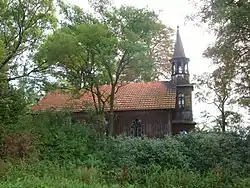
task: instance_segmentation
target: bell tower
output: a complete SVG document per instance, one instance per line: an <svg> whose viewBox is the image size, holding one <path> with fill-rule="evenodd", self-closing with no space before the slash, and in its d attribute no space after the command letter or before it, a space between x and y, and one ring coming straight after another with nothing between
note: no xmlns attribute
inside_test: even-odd
<svg viewBox="0 0 250 188"><path fill-rule="evenodd" d="M190 82L189 67L188 68L189 60L185 55L185 54L179 30L179 26L177 26L177 32L174 50L173 58L170 60L172 67L171 81L176 87L176 107L173 113L172 120L172 128L173 134L176 134L183 130L189 131L193 129L197 123L193 122L192 103L192 96L193 86Z"/></svg>

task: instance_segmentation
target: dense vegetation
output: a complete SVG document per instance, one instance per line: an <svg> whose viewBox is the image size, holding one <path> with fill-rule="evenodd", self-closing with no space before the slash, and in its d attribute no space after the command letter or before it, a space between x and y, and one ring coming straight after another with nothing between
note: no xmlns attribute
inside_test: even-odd
<svg viewBox="0 0 250 188"><path fill-rule="evenodd" d="M190 188L225 187L250 188L250 144L249 133L242 130L242 114L233 107L240 105L249 109L250 104L249 49L249 19L250 3L246 0L233 1L229 0L201 1L200 8L194 18L210 25L217 37L214 45L207 49L205 56L212 59L217 68L213 73L207 73L197 77L198 89L196 97L201 101L215 106L219 113L213 115L205 113L206 119L210 119L209 127L215 128L216 132L205 132L195 131L187 135L156 139L121 137L114 138L101 135L94 129L104 127L102 115L105 106L109 105L112 109L115 94L120 83L157 80L160 76L169 77L170 65L166 63L171 55L173 30L161 22L155 12L146 8L137 8L128 6L114 7L109 0L89 0L91 11L87 12L79 7L52 0L0 0L0 166L0 187L6 188L11 187L166 187L175 188L186 187ZM92 92L93 97L97 97L95 111L84 125L71 120L70 112L30 114L30 108L42 95L56 88L77 92L84 89ZM105 97L98 89L102 84L110 84L112 88L109 95ZM112 112L107 133L112 134Z"/></svg>
<svg viewBox="0 0 250 188"><path fill-rule="evenodd" d="M250 160L249 139L235 133L226 134L209 132L205 133L200 132L192 133L183 136L167 137L163 139L131 138L127 137L110 138L101 136L92 129L93 125L81 124L72 121L70 117L70 113L42 113L35 116L27 116L20 119L16 125L5 127L5 133L1 135L2 145L2 157L6 162L1 161L1 180L0 187L107 187L111 186L116 187L206 187L250 187ZM99 124L103 123L99 120Z"/></svg>

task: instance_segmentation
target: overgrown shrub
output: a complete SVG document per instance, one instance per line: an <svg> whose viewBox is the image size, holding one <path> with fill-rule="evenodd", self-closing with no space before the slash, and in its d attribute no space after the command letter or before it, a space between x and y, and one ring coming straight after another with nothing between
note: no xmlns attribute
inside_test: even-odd
<svg viewBox="0 0 250 188"><path fill-rule="evenodd" d="M100 149L94 153L96 159L100 160L105 164L107 168L124 167L130 167L139 166L145 168L151 165L159 165L168 169L176 168L181 169L189 169L195 171L206 172L219 170L231 177L236 175L247 176L250 172L250 157L249 146L246 140L237 135L213 133L193 133L188 135L172 137L167 137L163 139L132 138L127 137L107 138Z"/></svg>
<svg viewBox="0 0 250 188"><path fill-rule="evenodd" d="M191 134L184 136L180 136L176 137L177 140L185 145L183 153L188 158L188 162L190 165L190 169L199 171L204 172L217 168L227 169L227 173L236 174L249 174L250 166L250 156L249 147L246 139L242 139L239 135L228 134L212 133L194 133L196 134Z"/></svg>
<svg viewBox="0 0 250 188"><path fill-rule="evenodd" d="M0 157L0 178L1 180L3 176L4 177L6 174L8 168L8 164L2 159Z"/></svg>
<svg viewBox="0 0 250 188"><path fill-rule="evenodd" d="M38 158L40 161L36 167L29 170L30 164L24 172L28 176L28 172L36 175L40 181L44 174L50 173L67 169L73 176L71 182L77 182L80 188L81 183L99 185L106 185L110 183L115 185L120 184L126 185L131 184L135 187L210 187L243 187L249 184L249 180L244 178L250 176L250 153L248 140L240 135L232 134L208 133L191 133L187 135L168 137L161 139L135 138L120 136L116 138L104 136L95 132L91 124L81 123L73 121L69 112L45 112L40 114L26 116L21 119L18 124L8 127L3 144L9 156L21 158L27 154L18 153L19 148L26 148L21 146L25 141L21 139L14 139L17 137L24 138L20 135L27 133L35 140L35 150L39 154ZM43 167L44 163L52 168L50 169ZM49 177L51 184L54 177ZM64 177L61 171L59 176Z"/></svg>
<svg viewBox="0 0 250 188"><path fill-rule="evenodd" d="M10 139L8 135L16 135L20 134L24 132L29 132L29 135L36 139L36 150L39 151L39 159L42 160L60 161L62 163L70 161L74 163L82 164L88 160L91 152L95 151L95 147L98 143L102 143L98 140L103 138L100 135L96 133L92 126L88 124L85 124L72 120L72 114L67 111L63 112L41 112L41 113L23 116L16 125L9 126L5 128L5 138L6 136L8 141ZM9 152L14 149L14 146L10 146L14 144L16 149L22 147L24 142L22 139L12 139L15 144L10 142L6 145L6 137L5 140L2 139L1 148L7 151L8 150Z"/></svg>
<svg viewBox="0 0 250 188"><path fill-rule="evenodd" d="M37 139L36 147L39 152L41 160L59 161L63 163L68 161L79 164L104 168L108 170L115 168L129 168L137 166L144 168L153 165L159 165L165 168L170 169L176 168L181 169L188 169L196 171L205 172L211 171L215 169L222 169L232 176L235 174L241 175L250 174L250 154L248 141L240 136L231 134L209 133L192 133L183 136L169 137L161 139L136 138L120 136L116 138L104 137L94 131L92 125L72 121L71 112L46 112L24 117L20 121L17 126L12 126L10 131L14 134L19 134L16 132L28 132Z"/></svg>
<svg viewBox="0 0 250 188"><path fill-rule="evenodd" d="M17 89L5 82L0 78L0 148L3 140L3 137L7 135L9 128L18 123L19 118L24 115L27 111L27 104L25 99L24 94L21 89ZM0 76L1 78L1 74L0 72Z"/></svg>
<svg viewBox="0 0 250 188"><path fill-rule="evenodd" d="M19 117L25 114L26 111L27 113L27 102L25 99L24 94L21 89L17 89L12 86L2 86L2 80L0 80L0 127L1 128L17 123ZM0 128L1 134L4 130L3 129L1 130Z"/></svg>
<svg viewBox="0 0 250 188"><path fill-rule="evenodd" d="M114 167L121 167L125 166L130 167L137 166L146 167L151 165L156 164L163 166L167 168L172 168L176 167L180 168L184 168L188 167L188 164L186 158L182 153L182 149L184 145L176 140L170 137L162 140L160 139L153 139L155 140L144 138L116 137L118 138L110 138L106 140L105 145L102 150L99 149L96 154L99 156L95 158L100 158L103 162L107 164L107 167L113 168Z"/></svg>
<svg viewBox="0 0 250 188"><path fill-rule="evenodd" d="M68 112L60 113L50 113L41 113L37 115L32 118L32 124L34 128L32 131L38 137L39 141L40 158L41 160L62 161L69 161L77 163L80 163L87 159L88 151L88 143L94 135L91 128L84 124L73 122L71 117Z"/></svg>
<svg viewBox="0 0 250 188"><path fill-rule="evenodd" d="M4 137L2 146L1 150L1 154L3 158L9 158L24 159L30 156L35 149L35 141L31 134L27 132L21 132L19 133L12 133L8 134Z"/></svg>

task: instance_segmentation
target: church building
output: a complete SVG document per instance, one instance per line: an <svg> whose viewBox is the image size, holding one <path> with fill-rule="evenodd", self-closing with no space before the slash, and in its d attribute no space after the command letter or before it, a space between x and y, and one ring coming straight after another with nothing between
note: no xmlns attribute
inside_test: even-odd
<svg viewBox="0 0 250 188"><path fill-rule="evenodd" d="M177 28L177 32L173 56L170 62L172 66L171 81L156 81L152 82L130 83L120 87L115 96L114 114L115 114L113 135L120 135L137 136L144 135L150 137L162 137L165 135L174 135L179 133L184 130L188 132L195 128L195 122L193 121L192 102L192 96L193 86L190 82L189 66L189 60L185 55L182 41L180 35L179 28ZM39 104L32 107L33 112L48 110L61 110L65 108L70 108L74 114L74 118L80 120L84 120L84 104L93 102L93 100L89 94L85 93L81 95L79 99L75 99L67 93L57 90L48 93L39 103ZM105 85L100 87L101 90L106 91L110 91L110 85ZM109 110L107 107L106 111L108 115Z"/></svg>

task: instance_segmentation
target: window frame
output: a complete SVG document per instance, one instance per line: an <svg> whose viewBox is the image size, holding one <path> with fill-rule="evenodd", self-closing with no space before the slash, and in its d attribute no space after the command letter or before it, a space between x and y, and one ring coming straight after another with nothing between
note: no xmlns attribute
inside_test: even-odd
<svg viewBox="0 0 250 188"><path fill-rule="evenodd" d="M178 108L185 108L185 94L181 92L179 92L178 95Z"/></svg>

